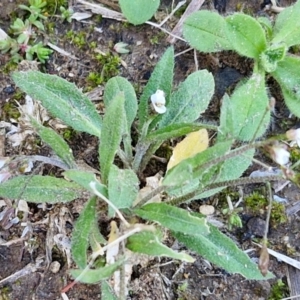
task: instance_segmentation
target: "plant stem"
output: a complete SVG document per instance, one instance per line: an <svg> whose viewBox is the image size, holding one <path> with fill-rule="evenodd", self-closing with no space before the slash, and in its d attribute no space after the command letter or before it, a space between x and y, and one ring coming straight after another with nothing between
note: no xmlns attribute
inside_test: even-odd
<svg viewBox="0 0 300 300"><path fill-rule="evenodd" d="M281 176L275 175L274 176L256 177L246 177L233 180L218 182L210 184L204 188L202 189L198 189L183 196L167 201L165 201L172 205L179 205L189 200L190 200L200 194L213 189L222 187L224 188L228 186L233 186L249 184L261 183L267 181L280 181L285 179Z"/></svg>
<svg viewBox="0 0 300 300"><path fill-rule="evenodd" d="M142 206L154 197L165 190L166 187L164 186L159 186L159 187L155 189L144 197L144 198L135 205L132 207L135 209L142 207Z"/></svg>

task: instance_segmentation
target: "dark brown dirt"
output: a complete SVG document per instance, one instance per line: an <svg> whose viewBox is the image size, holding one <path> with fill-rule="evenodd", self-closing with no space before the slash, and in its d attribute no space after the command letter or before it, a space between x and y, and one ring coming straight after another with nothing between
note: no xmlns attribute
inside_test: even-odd
<svg viewBox="0 0 300 300"><path fill-rule="evenodd" d="M67 250L56 244L49 253L49 244L53 243L54 236L63 233L68 240L72 233L72 227L82 208L85 199L79 199L69 204L42 208L36 205L30 205L30 214L28 218L33 228L29 237L20 238L24 229L20 223L8 228L4 222L0 223L0 299L25 300L61 299L60 292L71 280L67 270L75 265L68 260ZM52 74L56 74L73 82L80 88L86 90L89 85L87 78L91 71L101 71L102 66L95 62L92 51L88 46L90 42L95 41L102 52L108 52L116 42L123 41L129 44L130 54L121 56L124 64L119 66L118 73L126 78L136 86L141 87L147 82L153 68L165 50L169 45L163 41L167 37L158 30L146 25L135 27L111 20L92 18L95 27L102 28L102 32L93 31L89 23L81 23L74 21L70 24L58 22L53 16L51 21L55 22L54 32L47 37L55 44L79 58L75 60L55 52L45 66L40 66L41 70ZM269 298L274 284L280 278L287 284L288 266L271 257L270 270L276 275L276 279L265 281L249 281L238 275L231 275L191 252L190 254L198 259L193 264L181 263L174 261L153 259L145 266L137 265L133 273L128 299L143 300L179 299L183 300L206 299L260 300ZM233 53L227 52L217 54L213 56L197 54L199 69L205 68L214 73L216 82L216 93L204 117L217 122L221 96L226 91L230 91L239 80L250 75L252 62ZM300 226L299 211L290 213L287 223L269 228L270 248L295 258L299 257L300 249L300 241L299 230ZM243 229L231 231L223 230L244 250L254 249L249 254L255 261L258 257L258 249L250 240L259 237L260 223L255 221L255 230L249 222L251 218L259 218L263 221L265 217L265 210L258 216L248 212L242 213ZM98 167L97 150L97 141L86 134L75 133L69 141L75 156L94 168ZM6 102L14 103L16 90L9 75L0 71L0 110L1 120L9 121L2 109ZM99 285L77 284L66 293L71 300L102 299ZM179 83L195 70L194 57L192 51L176 57L175 84ZM21 154L36 154L47 155L52 152L46 145L40 145L29 151L23 146L14 149L6 142L4 155L9 156ZM11 21L11 14L16 8L12 1L4 0L0 5L0 26L6 30ZM228 1L226 13L234 12L241 4L245 11L258 12L262 1ZM276 95L278 101L276 109L280 119L274 118L275 126L270 128L270 135L274 129L284 131L286 126L297 120L284 120L286 109L280 102L280 95ZM285 205L291 210L299 201L298 188L287 186L280 195L285 197L290 201ZM79 33L83 31L86 35L86 44L79 47L65 37L69 30ZM216 207L216 219L225 221L220 212L225 202L220 195L206 201ZM164 172L164 166L152 161L146 175L153 175L160 170ZM40 166L37 172L59 174L59 170L46 166ZM108 232L109 220L103 217L100 224L103 232ZM197 211L202 202L196 201L184 207ZM176 53L186 49L186 45L179 42L174 45ZM186 250L175 241L169 241L169 245L178 250ZM249 186L244 190L245 196L256 190L258 186ZM9 55L0 55L2 69L8 61ZM54 222L62 222L64 229L55 229ZM208 2L202 7L212 9L212 3ZM159 37L158 43L151 43L152 37ZM53 262L58 263L58 270L53 270ZM223 9L225 0L217 5ZM283 7L292 1L282 1ZM164 5L170 5L170 1L164 1ZM277 90L271 85L270 92ZM101 107L101 102L94 102Z"/></svg>

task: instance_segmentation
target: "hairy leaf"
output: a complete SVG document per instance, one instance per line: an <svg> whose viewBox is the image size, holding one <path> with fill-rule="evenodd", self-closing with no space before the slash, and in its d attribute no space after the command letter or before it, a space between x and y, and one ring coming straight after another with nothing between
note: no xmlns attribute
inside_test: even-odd
<svg viewBox="0 0 300 300"><path fill-rule="evenodd" d="M276 79L280 86L285 100L286 104L292 113L299 117L300 117L300 59L297 57L287 56L282 62L278 63L277 69L271 75Z"/></svg>
<svg viewBox="0 0 300 300"><path fill-rule="evenodd" d="M155 67L147 84L144 89L142 94L140 98L138 110L139 126L140 131L149 117L149 110L150 104L149 100L151 95L155 94L158 89L164 91L166 98L166 102L168 103L172 88L173 75L174 65L174 51L173 47L169 47L165 52Z"/></svg>
<svg viewBox="0 0 300 300"><path fill-rule="evenodd" d="M232 117L228 119L228 125L221 124L222 128L222 133L232 138L236 138L245 141L249 141L257 138L264 134L269 124L270 120L269 98L268 98L265 85L265 79L263 75L257 73L253 73L252 77L245 83L236 88L230 99L226 98L223 100L230 102L222 105L227 105L227 110L231 110ZM233 121L233 125L229 123Z"/></svg>
<svg viewBox="0 0 300 300"><path fill-rule="evenodd" d="M173 234L179 241L183 243L191 250L195 251L206 259L231 273L239 273L248 279L259 280L274 278L273 274L269 273L264 278L257 266L242 250L240 250L232 240L223 234L216 228L209 224L210 232L208 235L189 235L178 232L173 232Z"/></svg>
<svg viewBox="0 0 300 300"><path fill-rule="evenodd" d="M35 71L29 71L25 72L14 72L12 76L14 81L20 88L34 99L41 101L42 105L54 116L60 118L65 123L76 130L89 133L96 136L100 137L101 133L102 121L92 102L84 95L78 89L75 85L55 75L50 75Z"/></svg>
<svg viewBox="0 0 300 300"><path fill-rule="evenodd" d="M130 23L137 25L144 23L150 19L154 14L158 8L161 1L157 0L134 0L136 1L128 0L119 0L119 2L122 12Z"/></svg>
<svg viewBox="0 0 300 300"><path fill-rule="evenodd" d="M118 300L117 295L116 297L112 289L108 283L107 281L102 281L101 284L101 299L104 300Z"/></svg>
<svg viewBox="0 0 300 300"><path fill-rule="evenodd" d="M120 145L120 144L124 130L123 125L126 124L126 117L124 105L124 94L119 92L111 102L106 111L103 121L103 129L99 151L99 156L102 180L105 185L108 179L109 173L114 160L115 155Z"/></svg>
<svg viewBox="0 0 300 300"><path fill-rule="evenodd" d="M133 122L136 116L137 110L137 100L135 92L133 87L125 78L118 76L117 76L108 80L108 81L105 86L104 96L103 98L106 109L107 108L114 97L121 92L125 93L124 94L124 104L126 115L127 124L128 128L128 132L130 133L130 129Z"/></svg>
<svg viewBox="0 0 300 300"><path fill-rule="evenodd" d="M89 235L92 230L92 226L96 226L96 197L94 196L87 202L75 224L74 229L72 235L71 248L72 256L75 262L79 268L84 269L87 265L87 251L89 244Z"/></svg>
<svg viewBox="0 0 300 300"><path fill-rule="evenodd" d="M155 141L164 141L168 139L182 136L191 132L193 132L201 129L205 126L203 125L198 124L194 123L181 123L177 124L172 124L168 126L159 129L150 133L146 136L146 141L152 142Z"/></svg>
<svg viewBox="0 0 300 300"><path fill-rule="evenodd" d="M68 179L72 180L81 186L90 191L93 192L93 190L90 186L91 181L96 183L95 187L99 193L106 197L108 197L107 187L99 182L96 177L96 176L93 172L78 170L68 170L63 173L63 175Z"/></svg>
<svg viewBox="0 0 300 300"><path fill-rule="evenodd" d="M267 43L265 33L259 22L258 22L252 17L245 14L240 13L236 13L226 18L226 33L229 40L234 50L240 54L247 57L258 59L261 52L266 49Z"/></svg>
<svg viewBox="0 0 300 300"><path fill-rule="evenodd" d="M178 123L189 123L195 121L206 109L209 103L214 92L214 80L212 74L206 70L200 70L189 75L184 82L180 84L177 91L172 94L170 101L167 106L167 110L165 114L163 114L161 119L159 123L159 128L162 128L168 125Z"/></svg>
<svg viewBox="0 0 300 300"><path fill-rule="evenodd" d="M137 215L148 220L151 220L159 223L163 226L175 231L181 232L187 234L193 234L197 235L208 234L208 229L207 222L206 218L198 216L194 216L185 210L163 203L151 203L146 205L139 209L133 210Z"/></svg>
<svg viewBox="0 0 300 300"><path fill-rule="evenodd" d="M116 166L112 164L110 171L108 179L108 189L109 199L118 209L130 208L135 200L137 196L139 189L139 181L135 173L130 169L120 169ZM109 215L111 216L113 212L112 208L109 206Z"/></svg>
<svg viewBox="0 0 300 300"><path fill-rule="evenodd" d="M42 176L38 175L32 176L27 176L23 175L11 179L5 182L1 183L0 188L0 197L3 197L11 199L22 199L29 202L40 203L55 203L68 202L80 197L81 197L83 190L79 185L75 183L69 182L63 179L56 178L49 176Z"/></svg>
<svg viewBox="0 0 300 300"><path fill-rule="evenodd" d="M165 245L161 243L161 237L156 233L151 232L147 231L142 232L138 233L129 237L126 246L131 251L145 254L157 257L168 257L188 262L194 262L195 260L189 255L185 253L175 251Z"/></svg>
<svg viewBox="0 0 300 300"><path fill-rule="evenodd" d="M226 24L224 18L217 13L205 10L201 10L191 14L184 23L183 29L183 33L184 37L192 47L202 52L206 52L207 53L233 49L226 36L225 28Z"/></svg>
<svg viewBox="0 0 300 300"><path fill-rule="evenodd" d="M273 35L272 44L278 44L282 43L289 47L295 45L300 44L300 17L299 19L300 11L300 1L298 1L293 5L286 8L277 16L275 24L273 30Z"/></svg>
<svg viewBox="0 0 300 300"><path fill-rule="evenodd" d="M58 157L62 159L63 162L67 164L70 168L74 168L76 165L75 159L74 159L71 148L68 145L64 139L52 129L50 128L45 127L37 122L33 119L30 120L32 124L43 141L49 145Z"/></svg>
<svg viewBox="0 0 300 300"><path fill-rule="evenodd" d="M116 270L120 268L120 266L124 263L124 259L119 259L116 263L97 269L90 269L86 271L81 270L77 270L71 269L70 272L72 276L75 279L80 282L91 284L96 283L102 280L108 279Z"/></svg>
<svg viewBox="0 0 300 300"><path fill-rule="evenodd" d="M200 182L203 188L207 183L215 180L216 171L217 171L219 167L219 163L208 167L204 165L225 154L230 148L232 141L226 141L228 142L218 143L213 146L194 156L186 159L168 171L162 183L164 185L172 187L177 187L182 188L186 185L190 185L191 181L196 180Z"/></svg>

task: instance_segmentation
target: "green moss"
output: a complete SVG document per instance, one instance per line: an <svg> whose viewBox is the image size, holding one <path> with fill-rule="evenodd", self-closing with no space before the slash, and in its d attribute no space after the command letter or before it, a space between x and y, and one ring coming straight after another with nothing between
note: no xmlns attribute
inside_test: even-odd
<svg viewBox="0 0 300 300"><path fill-rule="evenodd" d="M249 196L245 198L244 202L247 209L251 211L251 213L258 215L263 213L266 211L268 204L269 203L267 198L260 193L256 192L254 192ZM282 224L286 222L287 218L285 214L285 209L284 205L275 201L273 201L272 205L272 209L270 219L271 225L276 227L278 224Z"/></svg>
<svg viewBox="0 0 300 300"><path fill-rule="evenodd" d="M289 296L289 290L287 285L286 285L280 278L272 287L270 295L268 299L269 300L279 300L281 299Z"/></svg>
<svg viewBox="0 0 300 300"><path fill-rule="evenodd" d="M290 149L290 159L292 163L293 164L299 161L300 159L300 149L297 147L293 147L291 148ZM298 172L300 171L300 167L298 167L293 171L298 171Z"/></svg>
<svg viewBox="0 0 300 300"><path fill-rule="evenodd" d="M97 87L97 86L102 84L104 81L104 80L101 74L96 72L93 72L89 73L89 74L87 78L87 83L92 87Z"/></svg>
<svg viewBox="0 0 300 300"><path fill-rule="evenodd" d="M82 32L75 33L75 32L71 30L66 33L66 35L67 39L72 41L70 42L72 43L80 49L81 49L85 46L87 46L86 39L86 37L87 33L82 31Z"/></svg>
<svg viewBox="0 0 300 300"><path fill-rule="evenodd" d="M111 54L113 53L109 53L105 55L101 54L96 55L95 57L97 65L99 65L99 70L100 68L101 72L90 72L87 78L87 82L90 86L95 87L104 83L108 81L110 78L115 76L119 74L119 68L121 61L121 60L118 56Z"/></svg>
<svg viewBox="0 0 300 300"><path fill-rule="evenodd" d="M156 35L152 35L149 39L150 43L153 45L158 45L162 39L163 40L164 40L165 34L162 32L157 33Z"/></svg>
<svg viewBox="0 0 300 300"><path fill-rule="evenodd" d="M46 4L47 3L43 10L43 11L49 13L47 14L52 15L56 13L58 13L57 12L61 6L66 6L68 5L68 1L66 0L45 0Z"/></svg>
<svg viewBox="0 0 300 300"><path fill-rule="evenodd" d="M7 102L3 105L2 112L3 110L2 117L2 118L7 120L12 119L18 120L17 119L19 118L20 114L20 113L15 103L13 102Z"/></svg>
<svg viewBox="0 0 300 300"><path fill-rule="evenodd" d="M63 129L61 134L65 140L69 141L70 140L75 137L76 133L76 131L71 128L67 127L69 128Z"/></svg>
<svg viewBox="0 0 300 300"><path fill-rule="evenodd" d="M46 32L50 33L54 33L56 24L54 23L56 22L45 22L45 28Z"/></svg>
<svg viewBox="0 0 300 300"><path fill-rule="evenodd" d="M0 72L5 73L3 74L7 74L11 73L11 72L16 70L18 65L17 63L11 60L9 61L5 64L5 65L0 68Z"/></svg>

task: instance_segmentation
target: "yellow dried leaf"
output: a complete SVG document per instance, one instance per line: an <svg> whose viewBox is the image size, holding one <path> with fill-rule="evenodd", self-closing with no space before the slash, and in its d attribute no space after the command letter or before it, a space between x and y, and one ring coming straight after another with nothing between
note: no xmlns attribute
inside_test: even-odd
<svg viewBox="0 0 300 300"><path fill-rule="evenodd" d="M181 142L177 144L173 150L173 153L171 157L167 166L167 170L171 169L173 167L182 161L183 160L192 157L197 154L203 151L207 148L209 144L209 140L208 133L206 129L200 129L199 131L193 132L187 135Z"/></svg>

